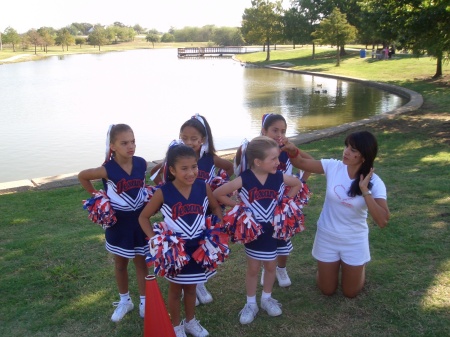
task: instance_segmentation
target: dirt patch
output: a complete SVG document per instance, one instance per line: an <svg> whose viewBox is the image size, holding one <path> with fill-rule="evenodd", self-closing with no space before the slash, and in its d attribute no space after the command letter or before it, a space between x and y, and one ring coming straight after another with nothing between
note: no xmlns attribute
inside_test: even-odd
<svg viewBox="0 0 450 337"><path fill-rule="evenodd" d="M438 78L433 78L429 77L423 78L416 78L416 80L420 80L425 82L434 84L438 87L450 87L450 74L444 74L444 75Z"/></svg>

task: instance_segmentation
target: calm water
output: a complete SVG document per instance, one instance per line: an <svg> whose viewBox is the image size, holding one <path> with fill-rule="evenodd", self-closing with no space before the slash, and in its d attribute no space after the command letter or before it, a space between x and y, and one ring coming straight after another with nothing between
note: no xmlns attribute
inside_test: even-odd
<svg viewBox="0 0 450 337"><path fill-rule="evenodd" d="M266 112L282 113L288 121L288 135L334 126L388 111L404 104L403 98L353 83L264 69L246 68L230 59L178 59L175 49L156 49L109 53L98 55L71 55L63 57L53 57L40 61L0 65L0 149L3 157L0 163L0 182L34 178L74 172L101 164L104 156L106 130L111 123L128 123L134 130L137 143L136 154L150 160L163 158L168 142L177 137L182 123L196 113L204 114L211 126L217 149L237 147L244 137L250 139L259 134L261 117ZM319 89L328 91L320 94L313 93Z"/></svg>

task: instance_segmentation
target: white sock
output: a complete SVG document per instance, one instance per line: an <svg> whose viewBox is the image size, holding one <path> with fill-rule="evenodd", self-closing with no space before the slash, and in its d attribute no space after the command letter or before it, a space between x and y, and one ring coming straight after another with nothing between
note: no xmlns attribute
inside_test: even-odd
<svg viewBox="0 0 450 337"><path fill-rule="evenodd" d="M145 305L145 294L144 296L140 296L140 304L141 306Z"/></svg>
<svg viewBox="0 0 450 337"><path fill-rule="evenodd" d="M287 268L285 267L278 267L277 265L277 269L284 270Z"/></svg>
<svg viewBox="0 0 450 337"><path fill-rule="evenodd" d="M256 295L254 296L247 296L247 304L256 304Z"/></svg>
<svg viewBox="0 0 450 337"><path fill-rule="evenodd" d="M267 293L263 291L262 290L261 300L266 300L270 298L271 298L271 293Z"/></svg>
<svg viewBox="0 0 450 337"><path fill-rule="evenodd" d="M126 302L131 301L131 299L129 295L129 292L128 292L124 294L120 294L119 292L120 298L120 302L123 303L128 303Z"/></svg>

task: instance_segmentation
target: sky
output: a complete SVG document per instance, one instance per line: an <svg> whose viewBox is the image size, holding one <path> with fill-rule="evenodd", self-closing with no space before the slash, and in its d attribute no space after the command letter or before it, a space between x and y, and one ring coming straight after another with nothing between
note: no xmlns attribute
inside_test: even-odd
<svg viewBox="0 0 450 337"><path fill-rule="evenodd" d="M133 26L137 24L146 29L156 29L162 32L167 32L171 26L178 29L188 26L200 27L211 24L219 27L226 26L231 27L240 26L244 9L251 7L251 0L75 0L3 0L0 6L0 32L3 32L9 26L13 28L19 33L24 33L30 29L44 27L62 28L74 22L107 25L111 25L117 21L127 26ZM289 4L289 0L283 0L284 7Z"/></svg>

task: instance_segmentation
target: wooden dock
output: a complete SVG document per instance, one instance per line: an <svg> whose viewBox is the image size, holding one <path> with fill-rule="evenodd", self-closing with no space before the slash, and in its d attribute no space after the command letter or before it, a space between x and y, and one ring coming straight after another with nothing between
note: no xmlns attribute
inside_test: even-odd
<svg viewBox="0 0 450 337"><path fill-rule="evenodd" d="M178 57L195 57L212 56L216 55L217 56L231 55L238 54L242 54L256 51L255 48L250 48L237 46L235 47L196 47L178 48Z"/></svg>

